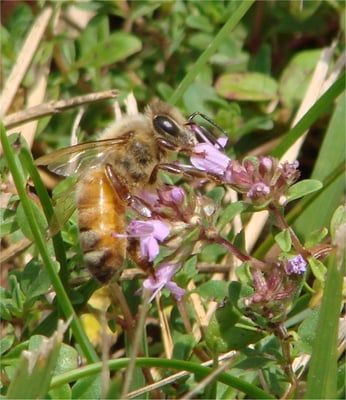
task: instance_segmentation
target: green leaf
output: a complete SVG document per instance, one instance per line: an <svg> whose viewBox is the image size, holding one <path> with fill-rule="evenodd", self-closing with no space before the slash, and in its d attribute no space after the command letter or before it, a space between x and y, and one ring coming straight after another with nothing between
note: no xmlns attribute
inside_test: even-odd
<svg viewBox="0 0 346 400"><path fill-rule="evenodd" d="M72 399L72 390L69 384L64 384L66 385L61 385L58 387L51 390L50 390L48 394L50 399Z"/></svg>
<svg viewBox="0 0 346 400"><path fill-rule="evenodd" d="M0 237L3 237L11 233L15 232L19 228L17 218L16 220L16 215L15 211L11 210L8 208L1 208L0 211L0 227L1 225L0 233Z"/></svg>
<svg viewBox="0 0 346 400"><path fill-rule="evenodd" d="M305 93L311 78L311 75L316 66L321 54L321 50L307 50L309 51L304 51L295 55L294 56L283 72L280 81L280 88L279 86L280 97L287 107L291 109L298 105L302 99Z"/></svg>
<svg viewBox="0 0 346 400"><path fill-rule="evenodd" d="M209 323L208 328L206 335L206 342L208 346L212 351L216 353L225 352L231 349L230 345L226 342L228 337L226 331L225 337L222 337L221 331L226 327L230 329L240 318L239 312L235 310L232 305L229 304L217 310L211 319Z"/></svg>
<svg viewBox="0 0 346 400"><path fill-rule="evenodd" d="M142 44L140 40L134 35L124 32L115 32L107 37L104 41L97 43L89 48L87 53L80 58L77 63L77 67L90 67L91 65L96 68L108 65L123 60L141 50Z"/></svg>
<svg viewBox="0 0 346 400"><path fill-rule="evenodd" d="M46 293L51 285L51 281L48 272L46 268L42 268L42 263L35 258L33 258L26 266L21 278L21 283L22 289L26 297L27 301L40 295ZM59 269L59 264L55 262L56 271L60 270Z"/></svg>
<svg viewBox="0 0 346 400"><path fill-rule="evenodd" d="M45 218L41 209L33 199L29 198L28 197L27 201L30 206L32 212L42 236L46 236L47 228L47 222ZM20 228L25 236L29 239L33 241L35 240L35 237L32 233L30 226L28 222L27 216L24 210L22 203L20 203L17 209L16 215Z"/></svg>
<svg viewBox="0 0 346 400"><path fill-rule="evenodd" d="M227 73L220 76L216 83L216 90L218 94L228 99L235 99L241 101L266 101L275 99L277 95L278 86L276 81L266 75L259 73L250 73Z"/></svg>
<svg viewBox="0 0 346 400"><path fill-rule="evenodd" d="M228 292L228 282L224 281L216 280L209 280L209 281L202 284L195 290L202 298L208 299L213 299L217 301L221 301L227 296Z"/></svg>
<svg viewBox="0 0 346 400"><path fill-rule="evenodd" d="M96 374L79 379L73 386L72 391L72 399L100 399L102 396L102 378L101 374Z"/></svg>
<svg viewBox="0 0 346 400"><path fill-rule="evenodd" d="M285 252L289 252L291 248L292 244L291 238L290 231L289 229L286 229L276 235L275 238L276 243L278 244L281 250Z"/></svg>
<svg viewBox="0 0 346 400"><path fill-rule="evenodd" d="M308 248L310 248L317 245L318 244L320 244L324 238L328 235L328 229L326 228L320 228L322 229L317 229L311 232L306 239L305 243L305 247Z"/></svg>
<svg viewBox="0 0 346 400"><path fill-rule="evenodd" d="M10 335L8 334L1 339L0 340L0 355L2 355L8 351L12 346L15 340L15 335Z"/></svg>
<svg viewBox="0 0 346 400"><path fill-rule="evenodd" d="M331 220L330 228L330 232L333 243L337 243L344 238L338 236L340 236L340 229L344 229L342 228L346 226L346 207L345 205L341 205L341 206L337 208Z"/></svg>
<svg viewBox="0 0 346 400"><path fill-rule="evenodd" d="M50 383L57 360L60 347L62 341L65 328L64 324L60 324L58 329L51 338L47 339L45 337L45 341L38 349L31 351L23 351L18 363L14 376L9 386L7 394L7 399L27 399L46 398Z"/></svg>
<svg viewBox="0 0 346 400"><path fill-rule="evenodd" d="M231 203L226 206L222 211L222 213L217 223L217 229L219 232L223 230L226 225L232 221L235 216L241 213L245 210L246 210L247 206L244 202L238 201L240 202Z"/></svg>
<svg viewBox="0 0 346 400"><path fill-rule="evenodd" d="M318 9L323 2L321 1L323 0L310 0L306 2L305 1L303 7L302 4L298 1L290 2L289 5L289 10L292 15L296 18L300 20L305 20L311 17Z"/></svg>
<svg viewBox="0 0 346 400"><path fill-rule="evenodd" d="M179 359L184 360L189 358L194 347L196 343L192 335L176 333L174 335L174 341L173 356L171 356L175 359Z"/></svg>
<svg viewBox="0 0 346 400"><path fill-rule="evenodd" d="M213 26L210 20L207 16L203 15L188 15L186 19L186 25L190 27L190 28L194 28L206 32L212 32L214 27Z"/></svg>
<svg viewBox="0 0 346 400"><path fill-rule="evenodd" d="M23 318L23 310L25 299L25 297L18 282L17 278L14 274L10 274L8 280L8 290L2 289L0 293L0 300L1 298L0 307L0 317L5 320L11 320L15 317Z"/></svg>
<svg viewBox="0 0 346 400"><path fill-rule="evenodd" d="M312 347L317 333L317 326L320 308L316 308L309 311L305 318L298 328L298 332L299 338L297 344L297 351L301 351L311 355L312 351Z"/></svg>
<svg viewBox="0 0 346 400"><path fill-rule="evenodd" d="M249 329L234 325L239 321L241 314L230 303L228 305L221 307L216 311L209 324L206 336L206 341L211 350L217 353L224 352L234 349L239 349L256 342L263 338L263 334L249 327Z"/></svg>
<svg viewBox="0 0 346 400"><path fill-rule="evenodd" d="M208 110L205 105L209 102L217 101L218 97L214 89L209 85L205 84L202 82L193 82L189 87L183 95L183 99L184 103L190 106L193 105L193 111L197 110L203 113L208 113Z"/></svg>
<svg viewBox="0 0 346 400"><path fill-rule="evenodd" d="M316 191L320 190L323 186L321 182L317 180L310 179L306 179L298 182L292 186L288 188L288 202L305 196Z"/></svg>
<svg viewBox="0 0 346 400"><path fill-rule="evenodd" d="M315 278L321 282L324 282L325 280L325 275L327 271L327 270L323 263L315 258L311 257L308 258L308 259L310 267Z"/></svg>

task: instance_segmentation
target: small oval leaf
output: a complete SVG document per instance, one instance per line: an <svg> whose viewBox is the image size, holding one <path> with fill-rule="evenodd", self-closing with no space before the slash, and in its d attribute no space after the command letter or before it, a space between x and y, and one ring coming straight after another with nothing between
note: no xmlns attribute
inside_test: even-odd
<svg viewBox="0 0 346 400"><path fill-rule="evenodd" d="M257 73L227 73L220 76L216 83L216 90L218 94L228 99L233 99L245 101L263 101L272 100L277 97L278 85L275 80L263 74Z"/></svg>
<svg viewBox="0 0 346 400"><path fill-rule="evenodd" d="M311 179L306 179L308 180L303 180L295 184L288 189L288 202L302 197L319 190L323 187L323 185L320 181Z"/></svg>

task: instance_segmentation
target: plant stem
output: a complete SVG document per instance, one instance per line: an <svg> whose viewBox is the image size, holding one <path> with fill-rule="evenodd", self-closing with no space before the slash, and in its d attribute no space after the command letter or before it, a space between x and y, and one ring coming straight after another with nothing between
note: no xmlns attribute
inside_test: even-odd
<svg viewBox="0 0 346 400"><path fill-rule="evenodd" d="M298 253L302 255L303 258L307 259L310 255L310 254L304 247L301 243L299 239L291 227L288 226L279 209L275 206L271 205L269 209L273 214L277 222L279 227L283 230L288 229L289 231L293 246Z"/></svg>

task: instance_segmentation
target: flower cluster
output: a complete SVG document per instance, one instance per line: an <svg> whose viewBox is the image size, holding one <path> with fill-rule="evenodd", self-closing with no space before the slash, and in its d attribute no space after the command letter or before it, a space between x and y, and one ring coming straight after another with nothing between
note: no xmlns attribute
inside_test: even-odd
<svg viewBox="0 0 346 400"><path fill-rule="evenodd" d="M299 164L297 160L291 163L287 162L279 164L278 160L270 156L248 157L241 162L237 160L232 160L215 146L208 143L199 143L194 148L194 152L191 158L191 162L196 168L217 176L223 182L230 185L239 192L245 195L246 200L256 206L265 206L271 203L282 206L286 203L286 194L287 190L299 177L300 173L298 169Z"/></svg>
<svg viewBox="0 0 346 400"><path fill-rule="evenodd" d="M251 157L247 158L241 163L235 159L231 161L226 172L227 179L230 184L240 192L245 194L246 198L254 204L263 206L272 203L278 206L284 205L287 199L286 194L288 189L299 177L300 173L298 169L299 163L296 161L292 163L286 162L279 164L278 160L272 157L259 156L261 157Z"/></svg>
<svg viewBox="0 0 346 400"><path fill-rule="evenodd" d="M258 313L263 317L270 319L275 318L282 318L287 311L287 306L290 302L300 284L299 276L306 272L306 261L299 253L297 256L287 259L282 262L268 266L268 271L261 271L257 269L252 270L254 293L243 300L247 310L251 314L253 311Z"/></svg>
<svg viewBox="0 0 346 400"><path fill-rule="evenodd" d="M201 218L209 218L215 208L211 199L202 196L198 196L192 191L187 193L179 186L160 186L156 192L142 192L136 200L136 211L143 209L140 202L144 202L148 216L142 215L142 219L132 219L128 225L126 234L113 233L112 236L128 238L131 244L128 249L131 257L143 270L150 271L150 276L143 283L143 287L152 290L154 298L161 289L165 288L171 291L177 301L181 301L183 295L185 291L172 282L173 277L184 261L190 257L198 240L200 229L202 229ZM165 244L170 261L163 261L154 268L153 264L157 257L162 243ZM194 237L189 240L185 238L189 235ZM137 257L137 248L139 253Z"/></svg>
<svg viewBox="0 0 346 400"><path fill-rule="evenodd" d="M307 264L303 257L299 254L298 255L287 260L286 271L288 275L292 274L301 275L305 273L306 271L306 266Z"/></svg>

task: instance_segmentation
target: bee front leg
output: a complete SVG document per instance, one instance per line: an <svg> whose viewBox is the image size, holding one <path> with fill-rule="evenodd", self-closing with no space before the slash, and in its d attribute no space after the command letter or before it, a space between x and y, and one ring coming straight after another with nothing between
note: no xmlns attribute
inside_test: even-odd
<svg viewBox="0 0 346 400"><path fill-rule="evenodd" d="M178 152L186 154L192 154L192 147L182 147L173 142L161 137L159 137L158 139L157 137L157 142L160 148L161 148L168 151L174 152Z"/></svg>
<svg viewBox="0 0 346 400"><path fill-rule="evenodd" d="M151 174L149 179L149 183L151 184L155 183L159 169L169 173L177 175L181 175L186 178L190 179L196 179L205 181L207 180L211 180L220 184L222 184L222 182L218 176L211 173L202 171L188 165L184 165L171 163L162 163L156 165L153 170Z"/></svg>

